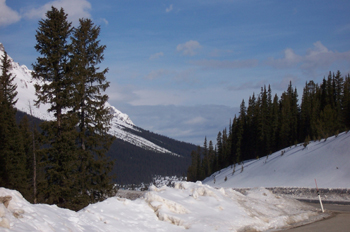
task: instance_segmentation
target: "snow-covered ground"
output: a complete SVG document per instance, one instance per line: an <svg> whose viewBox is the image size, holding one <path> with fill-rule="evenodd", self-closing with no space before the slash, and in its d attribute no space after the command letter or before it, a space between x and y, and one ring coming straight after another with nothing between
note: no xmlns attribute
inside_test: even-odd
<svg viewBox="0 0 350 232"><path fill-rule="evenodd" d="M233 188L246 188L263 186L266 187L297 187L316 188L315 182L315 178L319 188L350 188L350 132L344 132L336 136L329 137L327 140L316 141L312 141L305 149L302 144L284 149L262 158L245 162L242 169L242 165L230 166L220 171L205 179L203 183L216 187Z"/></svg>
<svg viewBox="0 0 350 232"><path fill-rule="evenodd" d="M263 231L286 227L292 224L319 219L327 215L293 199L287 199L275 196L269 191L263 188L255 188L247 191L244 195L232 189L217 189L201 183L178 182L173 189L165 186L161 188L151 187L144 197L132 201L124 198L112 197L102 202L90 205L78 212L62 209L53 205L39 204L34 205L29 203L16 191L0 188L0 196L13 196L8 208L0 204L0 224L11 229L0 228L0 231L109 231L182 231L186 230L191 231Z"/></svg>

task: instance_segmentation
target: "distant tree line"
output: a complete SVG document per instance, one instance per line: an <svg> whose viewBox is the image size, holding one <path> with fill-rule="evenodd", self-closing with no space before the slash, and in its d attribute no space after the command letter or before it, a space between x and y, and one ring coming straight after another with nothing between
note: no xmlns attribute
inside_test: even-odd
<svg viewBox="0 0 350 232"><path fill-rule="evenodd" d="M24 116L18 127L15 121L17 96L16 85L13 81L15 77L10 73L11 65L6 52L1 58L0 95L0 186L20 191L27 200L34 203L48 203L76 210L106 198L115 192L110 174L114 163L105 156L114 138L107 134L110 127L111 114L109 109L105 106L108 96L102 93L110 86L105 77L108 69L100 70L98 66L103 60L103 53L106 47L100 44L98 38L100 31L100 27L95 26L90 19L80 19L78 27L74 28L67 20L67 15L63 9L59 10L53 7L46 14L46 18L39 21L39 27L36 34L36 44L35 49L41 54L33 66L33 78L41 83L35 85L37 99L34 105L49 104L49 110L54 116L54 120L42 122L40 126L40 133L36 130L36 126Z"/></svg>
<svg viewBox="0 0 350 232"><path fill-rule="evenodd" d="M343 77L339 70L335 74L330 72L327 78L324 78L321 84L317 84L312 81L306 82L302 95L302 100L300 106L298 103L298 96L297 89L293 87L291 81L286 91L279 98L276 94L272 96L271 88L264 86L258 96L254 94L249 98L247 107L244 98L241 104L239 115L235 116L228 129L219 132L217 136L216 146L214 148L212 140L207 143L206 137L204 143L203 148L199 147L191 153L192 163L188 169L187 176L189 181L201 180L217 171L230 165L235 166L245 160L254 159L268 155L283 148L303 142L306 144L311 140L319 140L339 133L350 129L350 75Z"/></svg>

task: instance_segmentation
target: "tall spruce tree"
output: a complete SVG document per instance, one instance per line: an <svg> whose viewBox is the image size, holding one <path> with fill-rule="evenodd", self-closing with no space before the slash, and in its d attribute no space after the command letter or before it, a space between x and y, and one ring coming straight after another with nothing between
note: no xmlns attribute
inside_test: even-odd
<svg viewBox="0 0 350 232"><path fill-rule="evenodd" d="M46 157L45 161L47 186L44 190L46 199L48 203L56 204L62 207L66 207L75 208L72 202L80 193L77 183L79 177L77 171L77 150L75 145L76 135L75 127L77 123L77 118L72 114L66 112L74 106L73 98L74 96L74 86L71 69L69 66L69 56L71 47L68 42L69 37L72 31L71 23L67 21L67 15L62 8L59 10L53 7L46 14L46 18L39 21L39 28L36 35L37 44L35 48L41 55L33 66L34 71L33 78L42 82L35 85L37 98L36 105L48 103L51 107L47 110L54 114L55 120L42 123L41 127L45 138L45 148L41 151Z"/></svg>
<svg viewBox="0 0 350 232"><path fill-rule="evenodd" d="M107 95L102 93L109 87L105 75L109 69L105 69L100 71L98 66L103 60L103 53L106 47L100 44L98 38L100 31L100 27L95 26L90 19L80 19L78 28L74 29L72 39L72 51L71 66L74 70L72 74L75 84L73 113L77 115L78 121L78 132L79 164L78 171L83 177L80 181L81 190L86 193L89 202L93 202L104 199L113 193L113 188L111 176L109 174L113 167L113 162L108 160L105 155L109 148L113 137L107 134L110 127L110 121L112 117L110 110L106 105L108 99Z"/></svg>

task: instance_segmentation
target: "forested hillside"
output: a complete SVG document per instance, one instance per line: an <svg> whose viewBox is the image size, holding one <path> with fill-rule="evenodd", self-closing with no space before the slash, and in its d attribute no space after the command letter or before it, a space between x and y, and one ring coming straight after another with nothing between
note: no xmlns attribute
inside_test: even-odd
<svg viewBox="0 0 350 232"><path fill-rule="evenodd" d="M213 142L209 140L209 146L205 138L203 149L199 148L191 153L192 159L192 164L188 169L187 176L190 181L201 180L215 172L230 165L238 164L245 160L254 159L271 154L280 149L303 142L307 145L310 140L319 140L350 129L350 75L343 77L339 71L336 73L329 73L328 77L323 79L322 83L318 84L313 81L306 82L302 95L301 104L299 104L297 89L290 83L286 91L285 90L279 98L276 93L273 97L270 86L261 88L260 94L249 97L248 104L243 100L240 106L240 110L239 115L234 117L228 128L218 133L215 149L213 146Z"/></svg>

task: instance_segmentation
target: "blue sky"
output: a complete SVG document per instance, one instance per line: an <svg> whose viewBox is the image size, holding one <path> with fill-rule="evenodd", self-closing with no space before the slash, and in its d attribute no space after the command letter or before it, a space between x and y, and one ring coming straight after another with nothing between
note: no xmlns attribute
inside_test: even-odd
<svg viewBox="0 0 350 232"><path fill-rule="evenodd" d="M123 112L128 114L135 124L143 128L181 140L202 145L205 136L214 141L217 133L229 124L229 120L234 117L242 100L247 101L253 92L259 93L261 86L270 84L273 92L279 95L286 89L290 80L299 90L299 99L306 81L313 80L319 83L328 72L340 70L344 75L350 73L350 1L342 0L199 0L123 0L57 0L53 1L37 0L0 0L0 41L14 60L31 68L31 64L35 62L38 54L35 50L35 35L39 20L44 17L46 11L53 5L58 8L62 6L75 26L81 17L92 18L94 23L101 26L100 41L106 46L105 59L101 66L110 68L107 77L111 84L108 92L111 104Z"/></svg>

